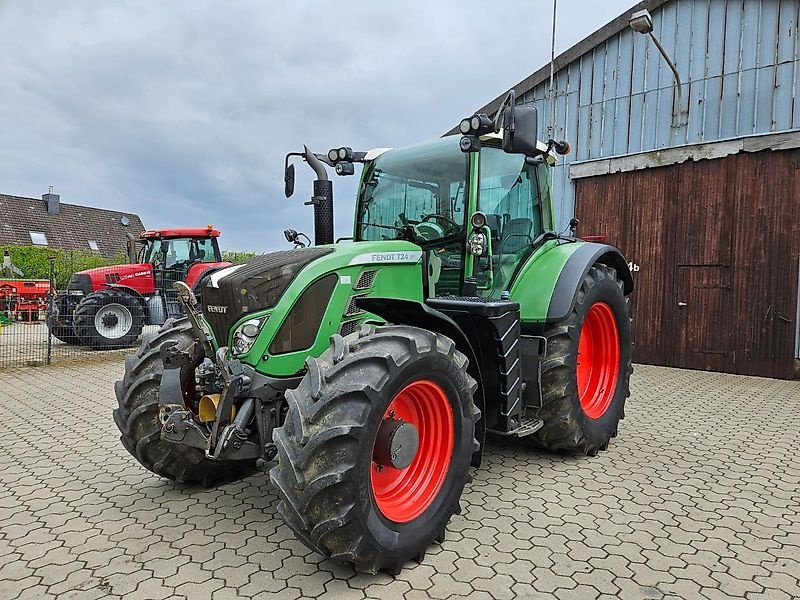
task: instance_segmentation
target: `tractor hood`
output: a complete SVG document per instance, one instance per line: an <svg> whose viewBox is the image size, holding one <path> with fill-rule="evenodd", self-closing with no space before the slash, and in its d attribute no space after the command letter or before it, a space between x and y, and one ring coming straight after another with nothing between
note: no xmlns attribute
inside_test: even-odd
<svg viewBox="0 0 800 600"><path fill-rule="evenodd" d="M235 324L248 315L274 309L272 317L286 316L301 294L311 285L332 274L338 275L337 282L352 288L356 286L359 274L367 268L373 269L393 264L414 265L422 261L422 251L419 246L406 241L344 243L274 252L259 256L245 263L226 268L209 275L202 285L201 294L204 316L210 326L219 345L227 345L230 333ZM331 288L325 287L328 295L332 294ZM420 288L419 284L409 286L414 289Z"/></svg>
<svg viewBox="0 0 800 600"><path fill-rule="evenodd" d="M77 272L70 279L67 286L68 291L80 291L87 295L93 291L104 289L110 284L120 285L133 289L142 294L152 294L154 290L153 267L150 263L139 263L135 264L122 264L110 266L98 267Z"/></svg>

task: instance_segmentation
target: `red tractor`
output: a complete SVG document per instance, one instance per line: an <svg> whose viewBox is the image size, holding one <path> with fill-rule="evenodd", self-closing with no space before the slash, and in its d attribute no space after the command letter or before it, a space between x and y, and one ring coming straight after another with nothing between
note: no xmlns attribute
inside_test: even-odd
<svg viewBox="0 0 800 600"><path fill-rule="evenodd" d="M182 308L173 290L173 284L180 280L193 288L201 276L231 264L222 261L217 239L221 232L209 225L207 228L185 228L143 231L138 242L130 235L129 251L130 263L90 269L73 274L65 291L58 295L49 322L52 335L67 343L85 345L95 349L111 349L131 346L137 340L145 324L160 325L169 317L183 315Z"/></svg>

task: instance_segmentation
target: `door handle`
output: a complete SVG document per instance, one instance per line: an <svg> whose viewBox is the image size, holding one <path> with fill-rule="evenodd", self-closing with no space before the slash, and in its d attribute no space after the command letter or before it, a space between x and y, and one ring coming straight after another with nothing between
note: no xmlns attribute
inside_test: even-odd
<svg viewBox="0 0 800 600"><path fill-rule="evenodd" d="M678 301L678 306L679 308L683 308L683 307L687 306L687 303L680 301Z"/></svg>

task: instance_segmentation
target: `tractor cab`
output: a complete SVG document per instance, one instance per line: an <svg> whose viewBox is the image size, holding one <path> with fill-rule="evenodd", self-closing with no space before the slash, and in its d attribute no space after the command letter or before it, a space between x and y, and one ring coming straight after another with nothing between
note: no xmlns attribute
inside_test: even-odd
<svg viewBox="0 0 800 600"><path fill-rule="evenodd" d="M220 234L219 230L209 226L205 228L184 228L143 231L140 235L138 251L134 262L152 265L156 288L162 293L169 292L176 281L185 281L191 286L205 267L202 263L220 263L222 259L217 240Z"/></svg>
<svg viewBox="0 0 800 600"><path fill-rule="evenodd" d="M550 176L546 159L527 161L525 155L504 152L501 135L489 134L481 137L481 148L475 152L464 152L457 137L448 137L404 148L382 152L366 164L358 192L354 240L359 241L406 239L419 245L426 253L430 267L429 286L432 295L465 295L465 286L475 285L469 295L499 297L507 289L517 269L533 251L535 239L554 226L550 192ZM473 259L468 252L471 231L475 229L467 216L478 210L482 213L485 251L480 259ZM477 175L477 186L471 186L473 174ZM468 281L474 271L475 282Z"/></svg>

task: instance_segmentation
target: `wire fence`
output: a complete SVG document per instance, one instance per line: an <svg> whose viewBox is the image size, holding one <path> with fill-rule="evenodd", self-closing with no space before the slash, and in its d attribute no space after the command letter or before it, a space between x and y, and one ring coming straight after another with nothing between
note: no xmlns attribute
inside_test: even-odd
<svg viewBox="0 0 800 600"><path fill-rule="evenodd" d="M143 334L157 331L167 317L181 315L181 308L171 284L186 277L185 268L164 266L144 272L133 272L130 264L95 268L87 272L73 273L64 284L63 272L72 265L61 263L62 258L52 257L49 267L49 278L0 278L0 369L90 361L128 353L139 346Z"/></svg>

